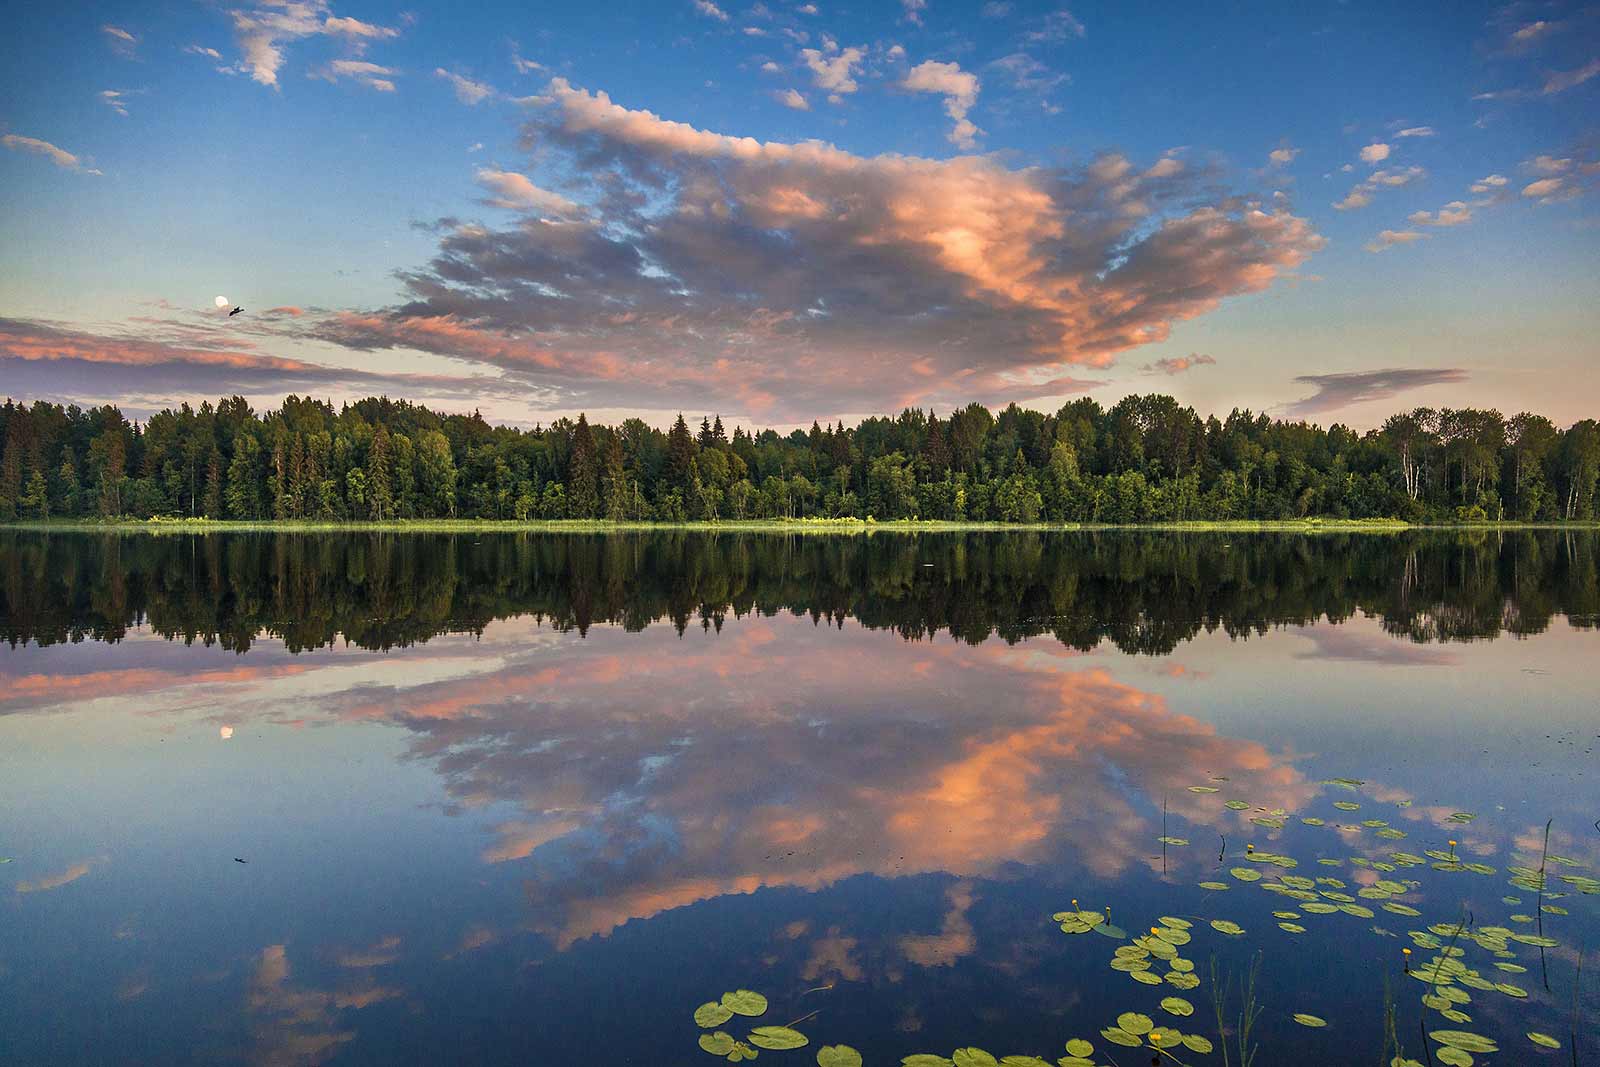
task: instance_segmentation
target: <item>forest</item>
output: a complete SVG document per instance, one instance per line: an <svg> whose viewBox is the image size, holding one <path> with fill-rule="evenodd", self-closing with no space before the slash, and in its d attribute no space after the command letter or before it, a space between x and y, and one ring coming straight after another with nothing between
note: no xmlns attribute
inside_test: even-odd
<svg viewBox="0 0 1600 1067"><path fill-rule="evenodd" d="M277 410L258 412L240 396L160 411L140 423L115 408L7 401L0 409L0 521L202 518L265 521L380 521L413 519L688 521L831 518L1029 523L1132 523L1304 519L1394 519L1417 523L1595 521L1600 473L1600 424L1586 419L1563 429L1540 415L1473 409L1415 409L1364 433L1236 410L1223 419L1201 416L1168 395L1129 396L1109 408L1084 397L1047 414L1011 405L996 414L976 402L942 417L922 410L790 432L727 430L719 416L702 417L696 429L682 415L664 432L634 417L612 427L564 418L530 428L492 425L479 414L444 414L382 396L344 405L290 395Z"/></svg>

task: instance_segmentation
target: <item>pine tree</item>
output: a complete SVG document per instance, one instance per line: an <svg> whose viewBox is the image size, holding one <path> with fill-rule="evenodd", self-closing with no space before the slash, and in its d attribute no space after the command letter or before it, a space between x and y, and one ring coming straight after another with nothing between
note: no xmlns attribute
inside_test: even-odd
<svg viewBox="0 0 1600 1067"><path fill-rule="evenodd" d="M213 447L208 458L206 473L206 486L203 504L203 515L209 518L220 518L223 513L223 470L221 453Z"/></svg>
<svg viewBox="0 0 1600 1067"><path fill-rule="evenodd" d="M599 512L598 473L597 449L593 434L584 414L580 413L573 437L573 448L570 459L567 484L569 513L575 518L594 518Z"/></svg>
<svg viewBox="0 0 1600 1067"><path fill-rule="evenodd" d="M57 488L60 514L71 515L77 513L80 491L80 484L72 448L63 448L62 461L57 474Z"/></svg>
<svg viewBox="0 0 1600 1067"><path fill-rule="evenodd" d="M668 488L688 489L690 485L690 468L695 456L695 444L681 412L668 435L668 462L667 466L668 480Z"/></svg>
<svg viewBox="0 0 1600 1067"><path fill-rule="evenodd" d="M260 447L256 438L250 433L240 433L235 437L233 445L234 453L228 467L224 495L228 516L235 519L255 519L260 517L260 502L257 479L257 459Z"/></svg>
<svg viewBox="0 0 1600 1067"><path fill-rule="evenodd" d="M613 431L608 437L604 452L606 511L606 517L613 521L621 521L627 518L630 493L624 469L624 454L620 436Z"/></svg>
<svg viewBox="0 0 1600 1067"><path fill-rule="evenodd" d="M715 418L710 432L712 444L716 447L722 447L728 445L728 439L719 414Z"/></svg>
<svg viewBox="0 0 1600 1067"><path fill-rule="evenodd" d="M50 500L47 482L42 471L34 468L18 500L18 510L26 516L41 519L48 519L50 514Z"/></svg>
<svg viewBox="0 0 1600 1067"><path fill-rule="evenodd" d="M394 506L390 466L391 443L386 429L381 423L376 426L369 449L366 471L366 499L372 518L380 521L393 516Z"/></svg>

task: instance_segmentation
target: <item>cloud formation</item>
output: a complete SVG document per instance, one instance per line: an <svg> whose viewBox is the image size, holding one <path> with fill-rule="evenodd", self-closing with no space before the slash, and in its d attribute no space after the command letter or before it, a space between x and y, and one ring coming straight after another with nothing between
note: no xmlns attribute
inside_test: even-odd
<svg viewBox="0 0 1600 1067"><path fill-rule="evenodd" d="M1403 230L1383 229L1374 240L1363 246L1365 251L1372 253L1380 253L1398 245L1408 244L1427 239L1428 235L1416 230Z"/></svg>
<svg viewBox="0 0 1600 1067"><path fill-rule="evenodd" d="M847 47L841 50L829 39L822 50L809 48L800 50L801 59L812 72L815 86L826 91L836 97L857 92L860 84L854 80L854 75L860 68L865 56L865 50L861 47Z"/></svg>
<svg viewBox="0 0 1600 1067"><path fill-rule="evenodd" d="M442 68L435 68L435 77L443 79L450 84L458 100L468 106L474 106L497 95L496 90L486 84Z"/></svg>
<svg viewBox="0 0 1600 1067"><path fill-rule="evenodd" d="M1391 368L1372 371L1296 376L1293 381L1315 387L1313 394L1289 405L1288 411L1291 416L1310 416L1369 401L1387 399L1405 391L1435 385L1465 382L1469 377L1464 370L1451 368Z"/></svg>
<svg viewBox="0 0 1600 1067"><path fill-rule="evenodd" d="M360 56L370 42L397 37L399 30L334 15L327 0L266 0L253 8L229 11L240 56L239 69L247 73L257 84L279 88L279 73L286 60L284 48L292 42L320 36L340 41L350 54Z"/></svg>
<svg viewBox="0 0 1600 1067"><path fill-rule="evenodd" d="M1205 314L1227 297L1262 290L1323 245L1307 221L1237 196L1219 196L1210 175L1192 173L1170 156L1143 170L1113 154L1076 169L1009 169L996 159L965 156L943 161L893 155L864 158L818 142L789 144L722 135L627 108L557 78L525 134L526 145L570 158L590 215L581 221L526 217L507 229L443 219L435 259L400 276L410 299L380 312L319 317L312 335L362 351L407 348L484 362L561 390L576 403L720 403L725 410L801 417L1025 395L1060 381L1067 392L1066 366L1108 366L1120 351L1164 339L1173 323Z"/></svg>
<svg viewBox="0 0 1600 1067"><path fill-rule="evenodd" d="M1157 372L1171 376L1183 373L1198 366L1215 365L1217 361L1208 354L1192 353L1185 356L1167 357L1145 365L1144 370L1148 372Z"/></svg>
<svg viewBox="0 0 1600 1067"><path fill-rule="evenodd" d="M1359 155L1362 161L1371 164L1375 164L1388 158L1391 153L1391 147L1385 143L1378 142L1369 144L1361 149Z"/></svg>
<svg viewBox="0 0 1600 1067"><path fill-rule="evenodd" d="M63 169L100 176L101 170L85 167L78 156L42 139L13 134L0 135L0 144L10 150L25 152L42 156Z"/></svg>
<svg viewBox="0 0 1600 1067"><path fill-rule="evenodd" d="M1376 192L1383 188L1392 188L1406 186L1426 176L1424 168L1415 165L1401 169L1378 169L1367 178L1353 187L1345 197L1332 205L1335 209L1343 211L1360 209L1370 205Z"/></svg>
<svg viewBox="0 0 1600 1067"><path fill-rule="evenodd" d="M532 212L545 216L564 218L575 217L581 214L581 209L573 202L560 194L538 187L523 174L484 167L476 171L476 181L493 195L486 202L492 206L510 210Z"/></svg>
<svg viewBox="0 0 1600 1067"><path fill-rule="evenodd" d="M945 97L945 112L955 123L947 138L962 149L972 149L975 145L975 136L981 132L968 118L968 112L975 103L981 87L977 75L964 71L957 63L928 60L914 67L899 85L908 91L940 94Z"/></svg>

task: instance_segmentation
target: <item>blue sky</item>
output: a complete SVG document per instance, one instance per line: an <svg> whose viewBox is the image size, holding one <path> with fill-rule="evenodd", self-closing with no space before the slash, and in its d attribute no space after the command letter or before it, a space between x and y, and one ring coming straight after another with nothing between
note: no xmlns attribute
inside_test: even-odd
<svg viewBox="0 0 1600 1067"><path fill-rule="evenodd" d="M698 2L455 6L261 2L233 5L173 2L13 9L0 62L0 370L12 395L123 404L131 413L233 391L273 404L287 390L343 399L384 391L522 423L583 411L664 418L681 407L767 426L977 400L1051 407L1073 396L1168 391L1208 412L1244 406L1362 426L1414 404L1535 408L1565 422L1595 414L1600 178L1600 8L1578 4L1226 5L902 2L874 4ZM211 306L217 294L247 307L231 320Z"/></svg>

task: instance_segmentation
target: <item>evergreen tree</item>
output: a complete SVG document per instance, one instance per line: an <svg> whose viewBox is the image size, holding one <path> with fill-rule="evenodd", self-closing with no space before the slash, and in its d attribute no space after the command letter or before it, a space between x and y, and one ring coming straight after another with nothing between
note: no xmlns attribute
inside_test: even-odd
<svg viewBox="0 0 1600 1067"><path fill-rule="evenodd" d="M573 436L573 446L570 458L567 484L568 488L568 503L571 516L575 518L593 518L599 515L598 468L597 449L593 434L584 414L580 413Z"/></svg>
<svg viewBox="0 0 1600 1067"><path fill-rule="evenodd" d="M394 499L391 479L390 440L387 429L380 423L375 427L369 448L365 473L365 502L372 518L381 521L394 516Z"/></svg>
<svg viewBox="0 0 1600 1067"><path fill-rule="evenodd" d="M202 510L204 516L215 519L223 516L223 469L221 453L213 447L207 460L206 473L206 485Z"/></svg>

